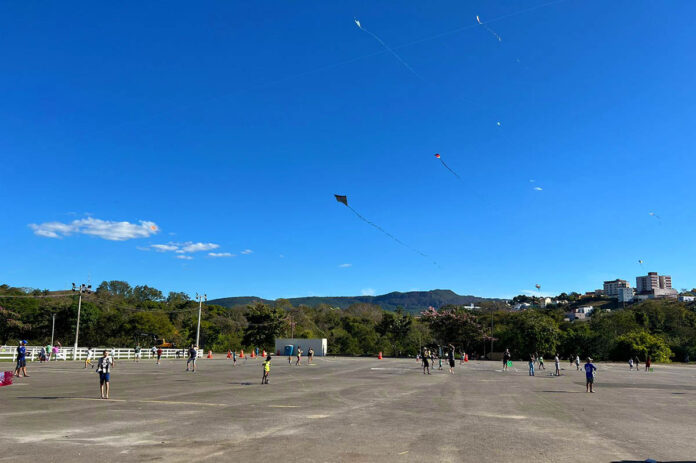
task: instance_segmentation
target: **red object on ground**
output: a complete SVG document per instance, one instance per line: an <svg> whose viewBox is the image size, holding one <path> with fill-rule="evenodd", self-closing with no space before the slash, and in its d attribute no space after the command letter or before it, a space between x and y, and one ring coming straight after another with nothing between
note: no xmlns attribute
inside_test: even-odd
<svg viewBox="0 0 696 463"><path fill-rule="evenodd" d="M210 359L212 359L213 358L212 353L212 352L213 351L209 350L207 358Z"/></svg>
<svg viewBox="0 0 696 463"><path fill-rule="evenodd" d="M382 357L382 352L380 351L378 355L378 359L380 359L381 361Z"/></svg>
<svg viewBox="0 0 696 463"><path fill-rule="evenodd" d="M468 354L465 354L464 360L466 361L464 362L468 362Z"/></svg>
<svg viewBox="0 0 696 463"><path fill-rule="evenodd" d="M244 358L244 352L242 349L240 352L240 358Z"/></svg>
<svg viewBox="0 0 696 463"><path fill-rule="evenodd" d="M262 352L262 356L264 359L267 355L266 350L265 352L265 348Z"/></svg>
<svg viewBox="0 0 696 463"><path fill-rule="evenodd" d="M232 357L231 352L232 351L228 350L227 357L227 359L230 359Z"/></svg>
<svg viewBox="0 0 696 463"><path fill-rule="evenodd" d="M6 371L1 375L0 376L0 386L5 386L12 385L13 381L13 371Z"/></svg>

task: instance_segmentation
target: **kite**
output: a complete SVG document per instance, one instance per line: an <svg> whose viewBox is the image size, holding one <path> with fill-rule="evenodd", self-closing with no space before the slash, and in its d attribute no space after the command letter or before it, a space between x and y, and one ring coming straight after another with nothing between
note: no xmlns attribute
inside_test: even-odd
<svg viewBox="0 0 696 463"><path fill-rule="evenodd" d="M537 290L540 290L541 287L540 284L536 284L535 286Z"/></svg>
<svg viewBox="0 0 696 463"><path fill-rule="evenodd" d="M438 153L437 152L434 156L438 159L439 159L443 166L446 168L454 175L460 180L462 180L460 176L453 170L441 159L441 155Z"/></svg>
<svg viewBox="0 0 696 463"><path fill-rule="evenodd" d="M649 215L656 218L656 219L661 220L661 217L657 215L657 214L653 212L649 212Z"/></svg>
<svg viewBox="0 0 696 463"><path fill-rule="evenodd" d="M501 127L501 123L499 120L497 123L498 128L499 127Z"/></svg>
<svg viewBox="0 0 696 463"><path fill-rule="evenodd" d="M543 188L541 187L537 187L539 186L532 188L536 191L543 191Z"/></svg>
<svg viewBox="0 0 696 463"><path fill-rule="evenodd" d="M371 36L380 43L384 49L394 56L398 61L420 80L425 81L404 59L388 46L384 42L380 37L363 27L358 19L354 17L354 22L359 29L365 32Z"/></svg>
<svg viewBox="0 0 696 463"><path fill-rule="evenodd" d="M377 229L381 232L386 235L394 241L416 253L424 257L429 258L430 256L410 246L399 239L376 224L372 222L364 217L348 204L347 195L340 195L334 194L335 198L338 202L343 204L355 214L360 219L373 227ZM437 262L433 261L433 264L440 266Z"/></svg>
<svg viewBox="0 0 696 463"><path fill-rule="evenodd" d="M479 16L477 14L476 19L478 23L478 24L485 28L485 29L497 38L498 42L502 42L502 40L500 36L486 25L486 24L482 22Z"/></svg>
<svg viewBox="0 0 696 463"><path fill-rule="evenodd" d="M643 260L638 260L638 262L641 266L641 268L644 262Z"/></svg>

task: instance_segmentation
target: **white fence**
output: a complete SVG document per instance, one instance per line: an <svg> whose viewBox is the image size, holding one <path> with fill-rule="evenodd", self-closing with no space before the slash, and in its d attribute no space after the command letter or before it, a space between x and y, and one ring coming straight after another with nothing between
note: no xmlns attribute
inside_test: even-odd
<svg viewBox="0 0 696 463"><path fill-rule="evenodd" d="M115 359L135 359L135 350L131 348L93 347L94 354L93 358L101 357L104 350L108 350ZM4 345L0 347L0 361L6 360L16 361L16 352L17 346L8 346ZM51 354L51 361L66 360L74 360L73 356L74 347L64 347L56 354ZM188 349L179 349L167 348L162 350L162 358L177 358L177 350L179 353L179 358L184 358L188 357ZM26 346L26 357L27 361L38 361L42 346ZM142 359L151 359L156 358L156 353L149 349L142 349L140 354ZM77 356L75 360L84 360L87 356L87 348L79 347L77 350ZM198 358L204 357L203 349L198 349Z"/></svg>

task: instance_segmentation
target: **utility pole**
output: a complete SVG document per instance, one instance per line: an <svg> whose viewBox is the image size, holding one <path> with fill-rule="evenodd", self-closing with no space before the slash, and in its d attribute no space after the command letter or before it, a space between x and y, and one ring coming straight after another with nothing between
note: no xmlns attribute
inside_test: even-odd
<svg viewBox="0 0 696 463"><path fill-rule="evenodd" d="M79 332L79 328L81 308L82 293L91 293L91 285L87 285L81 284L78 289L75 284L76 283L72 283L72 291L74 292L79 291L79 295L78 310L76 328L74 348L73 355L73 360L77 360L77 355Z"/></svg>
<svg viewBox="0 0 696 463"><path fill-rule="evenodd" d="M50 345L53 346L54 338L55 322L55 318L56 314L54 312L52 315L52 328L51 341ZM50 356L50 353L49 354Z"/></svg>
<svg viewBox="0 0 696 463"><path fill-rule="evenodd" d="M199 342L200 338L200 328L201 318L202 302L204 299L207 303L207 294L202 295L202 296L197 293L196 294L196 298L199 302L198 323L196 341L196 348L200 348Z"/></svg>

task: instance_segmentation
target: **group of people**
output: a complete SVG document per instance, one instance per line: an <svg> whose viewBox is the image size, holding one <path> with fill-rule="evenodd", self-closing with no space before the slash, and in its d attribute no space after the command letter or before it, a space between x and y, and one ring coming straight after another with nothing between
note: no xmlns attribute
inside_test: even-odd
<svg viewBox="0 0 696 463"><path fill-rule="evenodd" d="M629 364L629 370L633 370L635 366L635 371L639 371L639 366L640 362L638 357L636 356L634 360L634 358L630 358L628 362ZM649 372L651 368L651 357L647 356L645 363L645 367L644 371Z"/></svg>
<svg viewBox="0 0 696 463"><path fill-rule="evenodd" d="M442 371L442 360L445 355L449 365L449 373L454 375L455 359L455 349L453 345L448 344L446 354L441 346L438 347L437 357L438 363L438 369ZM434 350L424 347L421 354L416 358L422 362L423 374L430 374L430 369L431 365L434 366L436 355ZM462 354L462 362L463 360L465 354Z"/></svg>
<svg viewBox="0 0 696 463"><path fill-rule="evenodd" d="M305 352L299 347L298 346L295 353L296 357L296 360L295 365L297 366L301 365L302 354ZM309 347L308 352L307 350L308 360L308 364L311 364L313 359L314 353L315 353L312 347ZM288 364L292 364L292 355L288 355ZM270 359L270 354L269 357Z"/></svg>

